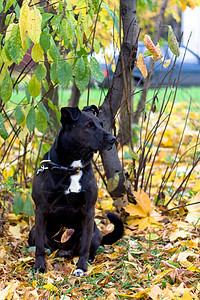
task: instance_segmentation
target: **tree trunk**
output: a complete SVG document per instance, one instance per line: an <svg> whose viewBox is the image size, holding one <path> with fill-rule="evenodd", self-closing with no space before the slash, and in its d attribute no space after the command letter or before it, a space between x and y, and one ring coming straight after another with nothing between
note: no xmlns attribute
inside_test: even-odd
<svg viewBox="0 0 200 300"><path fill-rule="evenodd" d="M133 62L136 57L136 49L133 48L136 44L137 36L138 29L137 29L136 0L120 0L120 13L122 20L124 36L119 57L111 86L108 91L108 93L100 110L99 118L103 123L105 129L109 131L113 130L115 116L120 107L122 103L122 100L124 88L126 89L126 80L123 78L127 78L130 71L133 67ZM119 176L119 180L117 188L114 191L110 192L111 196L114 198L120 197L125 192L123 182L124 182L123 173L122 167L119 159L116 147L114 147L109 151L105 151L101 154L105 172L107 179L112 178L117 172Z"/></svg>
<svg viewBox="0 0 200 300"><path fill-rule="evenodd" d="M80 92L75 83L75 79L73 84L71 96L69 100L68 105L70 107L74 107L78 106L81 93Z"/></svg>
<svg viewBox="0 0 200 300"><path fill-rule="evenodd" d="M148 71L148 75L145 82L144 83L142 94L136 111L134 114L133 118L133 122L137 124L139 123L139 119L143 110L144 110L146 101L146 98L149 87L153 74L154 63L152 59L150 62L150 65ZM164 16L165 11L167 6L168 0L163 0L160 10L160 11L156 24L155 29L155 33L153 41L155 45L156 44L157 44L159 40L162 23Z"/></svg>

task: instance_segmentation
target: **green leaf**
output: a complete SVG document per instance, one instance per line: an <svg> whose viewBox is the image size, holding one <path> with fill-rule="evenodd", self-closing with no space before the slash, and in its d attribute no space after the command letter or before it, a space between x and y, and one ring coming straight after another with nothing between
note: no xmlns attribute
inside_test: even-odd
<svg viewBox="0 0 200 300"><path fill-rule="evenodd" d="M24 201L20 194L19 194L14 197L13 212L16 214L14 215L18 215L23 211Z"/></svg>
<svg viewBox="0 0 200 300"><path fill-rule="evenodd" d="M58 78L57 71L58 73L57 67L57 63L54 62L51 67L50 72L50 76L51 80L55 83L53 84L57 84L58 82Z"/></svg>
<svg viewBox="0 0 200 300"><path fill-rule="evenodd" d="M80 80L77 80L77 78L75 78L75 82L77 87L81 92L85 90L87 87L89 83L90 79L90 74L89 69L86 65L86 70L85 75L82 80L78 81Z"/></svg>
<svg viewBox="0 0 200 300"><path fill-rule="evenodd" d="M80 27L78 26L76 29L76 34L79 48L80 47L84 46L83 45L83 33Z"/></svg>
<svg viewBox="0 0 200 300"><path fill-rule="evenodd" d="M19 125L24 121L25 117L24 112L22 110L21 106L17 106L15 110L15 118L17 122Z"/></svg>
<svg viewBox="0 0 200 300"><path fill-rule="evenodd" d="M3 117L1 113L0 114L0 135L5 141L9 136L9 135L5 127Z"/></svg>
<svg viewBox="0 0 200 300"><path fill-rule="evenodd" d="M50 13L43 13L42 16L42 24L41 25L42 31L43 29L46 25L49 19L53 17L54 15Z"/></svg>
<svg viewBox="0 0 200 300"><path fill-rule="evenodd" d="M70 79L71 81L73 77L72 69L69 63L68 63L64 60L60 60L62 61L58 61L58 80L62 87L65 88L66 88L69 83Z"/></svg>
<svg viewBox="0 0 200 300"><path fill-rule="evenodd" d="M137 161L139 161L140 157L138 154L131 149L129 149L128 152L132 158L136 160Z"/></svg>
<svg viewBox="0 0 200 300"><path fill-rule="evenodd" d="M72 41L74 38L75 34L75 30L74 25L69 18L68 20L67 18L67 22L66 26L67 26L66 30L68 38ZM63 23L63 27L64 25L66 23Z"/></svg>
<svg viewBox="0 0 200 300"><path fill-rule="evenodd" d="M47 120L48 123L49 119L49 114L45 106L40 102L38 105L38 109L41 110L44 115L46 120Z"/></svg>
<svg viewBox="0 0 200 300"><path fill-rule="evenodd" d="M31 107L27 115L26 120L26 124L29 131L30 132L31 132L35 129L36 123L36 116L35 109L32 107Z"/></svg>
<svg viewBox="0 0 200 300"><path fill-rule="evenodd" d="M50 48L50 36L48 32L44 31L43 31L40 36L40 45L41 49L45 52Z"/></svg>
<svg viewBox="0 0 200 300"><path fill-rule="evenodd" d="M57 61L60 56L60 53L52 37L50 40L50 43L49 54L54 61Z"/></svg>
<svg viewBox="0 0 200 300"><path fill-rule="evenodd" d="M114 25L115 28L118 34L119 34L119 21L117 16L104 2L102 3L108 14L109 14L113 21Z"/></svg>
<svg viewBox="0 0 200 300"><path fill-rule="evenodd" d="M107 184L107 188L108 192L112 192L113 191L118 187L119 181L119 174L117 173L115 173L113 177L114 178L109 178Z"/></svg>
<svg viewBox="0 0 200 300"><path fill-rule="evenodd" d="M37 113L36 118L36 128L37 128L39 132L44 133L46 131L47 127L47 121L45 117L45 116L41 110L40 109Z"/></svg>
<svg viewBox="0 0 200 300"><path fill-rule="evenodd" d="M62 39L63 37L64 43L65 48L67 48L69 44L69 38L67 30L66 31L67 25L67 20L65 19L63 19L61 24L60 27L60 35Z"/></svg>
<svg viewBox="0 0 200 300"><path fill-rule="evenodd" d="M23 60L24 54L24 50L23 50L21 38L20 33L19 24L14 24L14 26L12 28L11 35L7 41L5 45L6 54L18 65Z"/></svg>
<svg viewBox="0 0 200 300"><path fill-rule="evenodd" d="M176 38L172 28L171 26L168 26L168 41L169 47L173 54L174 54L178 57L180 55L179 46Z"/></svg>
<svg viewBox="0 0 200 300"><path fill-rule="evenodd" d="M40 63L37 67L35 73L35 75L38 81L42 81L46 76L47 72L45 65L42 63Z"/></svg>
<svg viewBox="0 0 200 300"><path fill-rule="evenodd" d="M25 92L28 104L29 102L30 104L31 97L28 87L27 83L25 86Z"/></svg>
<svg viewBox="0 0 200 300"><path fill-rule="evenodd" d="M102 70L97 60L93 57L91 57L90 60L90 68L92 77L94 77L94 79L101 83L102 83L104 79L104 75Z"/></svg>
<svg viewBox="0 0 200 300"><path fill-rule="evenodd" d="M85 2L85 0L76 0L76 3L77 7L81 7Z"/></svg>
<svg viewBox="0 0 200 300"><path fill-rule="evenodd" d="M56 28L56 29L60 27L61 19L62 15L61 17L61 14L56 14L58 15L54 15L54 16L51 20L51 25L54 27L52 28Z"/></svg>
<svg viewBox="0 0 200 300"><path fill-rule="evenodd" d="M0 0L0 14L3 10L3 4L4 0Z"/></svg>
<svg viewBox="0 0 200 300"><path fill-rule="evenodd" d="M100 50L100 46L99 42L95 39L94 40L93 46L95 53L97 53L98 54Z"/></svg>
<svg viewBox="0 0 200 300"><path fill-rule="evenodd" d="M84 61L82 57L78 59L77 60L74 67L74 75L76 79L80 81L81 80L82 80L85 74L86 68L85 62Z"/></svg>
<svg viewBox="0 0 200 300"><path fill-rule="evenodd" d="M9 74L7 70L6 70L4 79L3 80L1 86L1 97L3 102L5 103L9 101L12 95L12 90L13 88L12 81Z"/></svg>
<svg viewBox="0 0 200 300"><path fill-rule="evenodd" d="M11 6L12 6L15 1L16 0L8 0L7 2L6 0L6 5L4 11L5 14Z"/></svg>
<svg viewBox="0 0 200 300"><path fill-rule="evenodd" d="M58 80L62 87L65 88L68 86L70 79L71 81L73 77L72 70L72 69L69 63L68 63L64 60L62 60L58 62Z"/></svg>
<svg viewBox="0 0 200 300"><path fill-rule="evenodd" d="M41 90L42 86L40 81L38 81L38 78L37 80L36 75L33 75L28 84L28 89L31 95L35 98L40 95Z"/></svg>
<svg viewBox="0 0 200 300"><path fill-rule="evenodd" d="M30 216L34 216L33 204L32 203L31 197L28 193L27 195L26 200L24 203L23 207L23 211L26 215Z"/></svg>

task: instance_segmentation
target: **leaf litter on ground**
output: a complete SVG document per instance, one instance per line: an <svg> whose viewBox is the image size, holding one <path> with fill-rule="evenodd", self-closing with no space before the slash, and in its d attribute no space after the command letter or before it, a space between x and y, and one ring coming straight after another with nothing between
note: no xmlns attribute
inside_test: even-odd
<svg viewBox="0 0 200 300"><path fill-rule="evenodd" d="M200 168L198 164L188 181L187 186L182 197L176 197L165 209L165 205L169 200L174 190L178 187L188 171L188 162L192 162L194 153L189 151L179 164L178 168L171 173L165 189L165 198L158 207L154 203L159 186L162 181L166 166L170 166L171 160L175 155L177 146L183 126L185 103L180 103L175 106L173 115L163 138L155 163L151 183L151 194L142 190L135 192L133 188L134 180L130 177L132 201L125 195L123 199L113 201L103 185L100 177L96 174L99 187L98 201L96 207L96 222L104 235L113 229L106 217L107 210L116 211L116 207L124 211L122 215L125 225L124 237L113 245L99 249L94 262L88 265L88 271L84 277L78 279L72 275L77 263L77 257L70 260L65 258L58 258L55 253L46 252L47 272L43 274L33 272L35 246L29 248L27 241L28 233L34 221L32 216L27 217L23 213L16 216L12 212L11 206L12 200L12 192L5 191L2 186L1 205L0 212L5 218L1 219L0 256L0 299L63 299L154 299L200 299L200 285L199 281L200 267L199 259L200 231L199 223L200 217ZM198 139L199 118L197 112L191 112L189 118L182 146L179 151L179 157L185 153L189 147L195 144ZM63 240L67 240L72 233L69 228L64 231ZM125 169L129 170L132 160L128 158L124 160ZM12 176L13 168L8 168L4 173L5 178ZM159 141L162 130L162 125L158 131L155 142ZM166 210L177 206L181 208L166 212ZM156 119L156 112L151 119L152 124ZM151 164L151 160L147 165L147 172ZM8 205L3 202L6 196ZM183 206L190 203L190 206Z"/></svg>

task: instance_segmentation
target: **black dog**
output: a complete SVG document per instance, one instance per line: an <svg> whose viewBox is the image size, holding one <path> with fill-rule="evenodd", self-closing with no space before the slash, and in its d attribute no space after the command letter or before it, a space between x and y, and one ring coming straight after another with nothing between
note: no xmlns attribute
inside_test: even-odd
<svg viewBox="0 0 200 300"><path fill-rule="evenodd" d="M41 166L34 177L32 196L36 205L35 218L35 225L31 230L29 237L29 246L36 245L36 259L34 268L44 273L46 265L44 257L45 253L44 246L53 250L59 249L58 255L62 256L71 257L75 254L79 256L77 268L74 272L74 276L82 276L87 269L87 261L92 261L99 246L103 244L112 244L123 236L123 224L119 217L112 213L108 213L108 218L115 226L113 231L102 238L102 234L94 222L95 208L98 190L91 163L93 152L106 150L110 149L115 141L115 137L103 129L99 120L95 115L98 111L97 107L93 105L92 106L84 107L82 111L77 108L62 107L61 112L61 120L62 126L58 133L54 143L49 152L45 154ZM64 227L71 229L73 233L69 239L62 244L60 240Z"/></svg>

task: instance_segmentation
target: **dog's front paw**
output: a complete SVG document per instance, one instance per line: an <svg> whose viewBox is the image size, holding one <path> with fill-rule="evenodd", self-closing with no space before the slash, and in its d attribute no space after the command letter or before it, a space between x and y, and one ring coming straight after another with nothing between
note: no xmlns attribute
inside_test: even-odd
<svg viewBox="0 0 200 300"><path fill-rule="evenodd" d="M38 257L35 262L34 269L36 271L38 271L42 273L45 273L46 268L46 264L44 258L40 257Z"/></svg>
<svg viewBox="0 0 200 300"><path fill-rule="evenodd" d="M77 277L80 277L84 276L84 271L82 269L78 269L78 268L74 270L73 275Z"/></svg>

